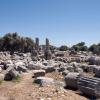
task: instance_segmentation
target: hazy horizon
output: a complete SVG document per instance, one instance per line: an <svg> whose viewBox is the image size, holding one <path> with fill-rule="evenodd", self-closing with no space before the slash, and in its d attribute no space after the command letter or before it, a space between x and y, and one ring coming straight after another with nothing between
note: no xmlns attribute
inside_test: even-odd
<svg viewBox="0 0 100 100"><path fill-rule="evenodd" d="M85 42L87 46L88 46L95 43L95 44L100 42L100 38L99 40L100 34L100 27L99 29L100 23L100 12L99 14L100 8L100 1L98 0L53 0L8 0L10 1L5 0L1 0L0 3L0 36L2 36L7 33L11 32L17 32L22 36L27 36L32 38L35 39L35 37L39 37L41 45L45 43L45 38L47 37L50 41L51 45L59 46L62 45L66 45L71 46L79 42Z"/></svg>

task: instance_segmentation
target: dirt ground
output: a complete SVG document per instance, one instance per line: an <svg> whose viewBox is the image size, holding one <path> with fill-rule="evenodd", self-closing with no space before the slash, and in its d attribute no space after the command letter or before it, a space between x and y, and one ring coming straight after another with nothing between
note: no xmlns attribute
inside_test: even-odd
<svg viewBox="0 0 100 100"><path fill-rule="evenodd" d="M32 76L33 72L31 70L30 72L22 74L21 79L17 82L12 81L10 82L6 82L4 81L0 86L0 100L89 100L85 97L80 95L75 91L64 89L60 87L54 86L49 86L41 87L38 85L34 83L33 82ZM55 79L61 80L63 79L60 74L56 73L50 73L45 76L56 78Z"/></svg>

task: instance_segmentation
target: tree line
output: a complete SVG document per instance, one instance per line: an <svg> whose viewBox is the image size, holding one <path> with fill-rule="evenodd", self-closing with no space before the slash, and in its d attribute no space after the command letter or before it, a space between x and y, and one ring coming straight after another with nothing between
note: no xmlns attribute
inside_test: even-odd
<svg viewBox="0 0 100 100"><path fill-rule="evenodd" d="M8 33L2 37L0 39L0 51L6 51L17 52L15 51L20 52L30 52L34 49L32 48L35 48L35 44L34 40L28 37L23 37L19 36L17 32L13 33ZM57 48L54 46L50 46L50 50L52 50L59 49L60 51L73 50L78 52L79 51L90 51L94 53L95 54L96 54L100 55L100 43L96 44L94 44L89 47L86 46L85 42L81 42L77 44L76 44L69 48L68 46L64 45L63 45L58 48Z"/></svg>
<svg viewBox="0 0 100 100"><path fill-rule="evenodd" d="M85 45L85 42L81 42L75 45L73 45L70 49L68 46L64 45L60 46L59 49L60 51L73 50L78 52L79 51L90 51L94 54L96 54L100 55L100 43L91 45L92 46L88 47Z"/></svg>
<svg viewBox="0 0 100 100"><path fill-rule="evenodd" d="M23 52L29 52L33 49L34 45L34 42L31 38L27 37L22 37L17 34L19 33L14 32L16 33L8 33L4 36L0 38L0 51L7 51L16 52L14 51Z"/></svg>

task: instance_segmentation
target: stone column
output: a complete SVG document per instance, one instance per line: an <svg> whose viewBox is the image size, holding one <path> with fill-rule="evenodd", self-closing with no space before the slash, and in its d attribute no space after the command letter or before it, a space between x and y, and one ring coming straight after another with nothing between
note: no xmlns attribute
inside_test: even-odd
<svg viewBox="0 0 100 100"><path fill-rule="evenodd" d="M35 41L35 48L37 51L38 53L39 51L39 38L36 38Z"/></svg>
<svg viewBox="0 0 100 100"><path fill-rule="evenodd" d="M51 59L51 55L50 46L48 38L46 38L46 45L44 53L45 59L47 60Z"/></svg>
<svg viewBox="0 0 100 100"><path fill-rule="evenodd" d="M47 37L46 40L46 49L47 51L50 50L49 45L49 41Z"/></svg>
<svg viewBox="0 0 100 100"><path fill-rule="evenodd" d="M33 51L32 49L31 54L32 60L38 60L39 48L39 38L35 38L35 47L33 47Z"/></svg>

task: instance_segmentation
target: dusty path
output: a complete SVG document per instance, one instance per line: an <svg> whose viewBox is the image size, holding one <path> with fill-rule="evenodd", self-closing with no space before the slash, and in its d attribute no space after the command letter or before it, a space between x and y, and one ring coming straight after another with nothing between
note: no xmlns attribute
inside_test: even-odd
<svg viewBox="0 0 100 100"><path fill-rule="evenodd" d="M21 76L21 80L18 82L3 82L0 86L0 97L4 97L8 99L6 100L31 100L31 98L26 98L31 96L26 96L30 94L33 86L32 82L33 80L32 79L32 75L30 71L30 73L26 73Z"/></svg>
<svg viewBox="0 0 100 100"><path fill-rule="evenodd" d="M3 82L0 86L0 100L87 100L86 98L76 94L75 93L74 91L68 90L65 91L64 89L57 87L52 86L46 87L40 87L36 84L33 84L32 73L33 72L28 72L30 73L25 73L21 76L21 80L18 82ZM58 77L55 75L57 74L51 73L51 76L50 74L46 75L51 77L54 76Z"/></svg>

